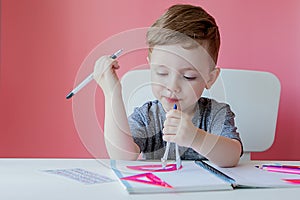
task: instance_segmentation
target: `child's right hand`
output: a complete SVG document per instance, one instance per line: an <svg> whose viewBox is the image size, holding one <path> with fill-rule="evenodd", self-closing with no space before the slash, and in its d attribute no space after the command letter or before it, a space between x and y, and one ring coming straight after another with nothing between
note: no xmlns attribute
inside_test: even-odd
<svg viewBox="0 0 300 200"><path fill-rule="evenodd" d="M172 109L166 113L166 119L164 123L163 134L163 140L170 142L174 142L180 146L191 147L194 141L196 134L198 134L198 128L193 124L192 120L192 116L189 115L179 110Z"/></svg>
<svg viewBox="0 0 300 200"><path fill-rule="evenodd" d="M99 58L95 63L93 75L94 80L95 80L102 89L104 93L105 94L109 92L112 92L115 86L120 83L117 75L115 70L119 68L119 66L117 60L113 59L109 56L103 56Z"/></svg>

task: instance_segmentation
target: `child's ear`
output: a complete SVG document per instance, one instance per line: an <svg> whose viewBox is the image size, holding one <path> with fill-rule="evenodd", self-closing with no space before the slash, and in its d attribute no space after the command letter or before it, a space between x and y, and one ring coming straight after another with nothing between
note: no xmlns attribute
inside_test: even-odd
<svg viewBox="0 0 300 200"><path fill-rule="evenodd" d="M149 56L146 57L148 64L150 60L149 61Z"/></svg>
<svg viewBox="0 0 300 200"><path fill-rule="evenodd" d="M210 72L209 76L209 80L207 82L205 87L206 89L210 89L215 82L218 77L220 73L220 68L215 68L214 70Z"/></svg>

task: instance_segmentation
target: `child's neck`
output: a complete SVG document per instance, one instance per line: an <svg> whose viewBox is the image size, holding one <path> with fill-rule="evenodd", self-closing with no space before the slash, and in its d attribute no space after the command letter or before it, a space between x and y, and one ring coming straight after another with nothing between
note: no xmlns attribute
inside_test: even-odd
<svg viewBox="0 0 300 200"><path fill-rule="evenodd" d="M198 103L195 103L195 104L184 110L183 112L187 114L192 117L194 116Z"/></svg>

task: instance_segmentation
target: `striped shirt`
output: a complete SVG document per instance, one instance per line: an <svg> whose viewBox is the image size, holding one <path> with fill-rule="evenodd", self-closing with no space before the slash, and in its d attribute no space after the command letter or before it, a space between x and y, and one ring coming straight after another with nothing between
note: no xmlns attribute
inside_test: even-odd
<svg viewBox="0 0 300 200"><path fill-rule="evenodd" d="M134 109L134 111L128 118L130 129L134 140L140 149L144 159L151 160L160 160L163 156L166 146L166 142L162 140L163 133L162 133L164 121L166 120L166 113L161 103L157 100L147 102L140 107ZM231 110L229 104L221 103L211 99L201 97L198 101L198 105L192 120L193 124L197 127L209 133L235 139L242 143L234 121L235 114ZM179 151L182 159L187 160L206 159L191 148L179 146ZM171 142L168 159L175 159L175 144Z"/></svg>

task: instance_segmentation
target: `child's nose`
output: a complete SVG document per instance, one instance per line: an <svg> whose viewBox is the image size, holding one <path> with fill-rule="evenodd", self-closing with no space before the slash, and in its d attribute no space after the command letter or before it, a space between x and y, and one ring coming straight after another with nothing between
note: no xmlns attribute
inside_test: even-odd
<svg viewBox="0 0 300 200"><path fill-rule="evenodd" d="M175 93L181 92L180 91L180 84L176 77L174 77L170 79L167 83L167 89Z"/></svg>

